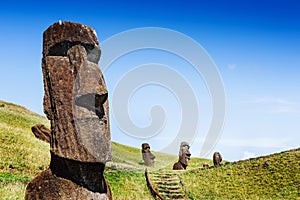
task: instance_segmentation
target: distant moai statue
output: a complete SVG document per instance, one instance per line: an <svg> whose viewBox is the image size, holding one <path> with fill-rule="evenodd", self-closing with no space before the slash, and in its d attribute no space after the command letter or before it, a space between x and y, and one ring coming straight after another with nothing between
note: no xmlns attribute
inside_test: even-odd
<svg viewBox="0 0 300 200"><path fill-rule="evenodd" d="M105 162L112 160L110 131L109 126L108 95L104 79L99 67L98 63L100 56L100 48L95 31L90 27L81 24L69 22L59 22L50 26L43 34L43 48L42 69L44 80L44 111L51 124L50 145L51 160L50 167L35 178L27 185L25 199L30 200L58 200L75 199L80 200L87 199L108 200L112 199L110 188L104 177Z"/></svg>
<svg viewBox="0 0 300 200"><path fill-rule="evenodd" d="M191 155L190 151L189 150L190 147L188 143L186 142L182 142L180 146L179 154L179 158L178 162L174 163L173 168L173 170L185 170L188 165Z"/></svg>
<svg viewBox="0 0 300 200"><path fill-rule="evenodd" d="M154 162L155 156L151 153L150 149L150 145L147 143L143 143L142 146L142 157L144 161L144 165L152 167L154 167Z"/></svg>
<svg viewBox="0 0 300 200"><path fill-rule="evenodd" d="M220 153L218 152L214 152L213 156L213 160L214 166L221 166L222 164L222 157Z"/></svg>
<svg viewBox="0 0 300 200"><path fill-rule="evenodd" d="M45 126L42 124L38 124L32 127L31 128L31 129L35 136L37 138L48 143L50 143L51 134L51 130L50 130Z"/></svg>
<svg viewBox="0 0 300 200"><path fill-rule="evenodd" d="M204 163L203 166L203 168L209 168L211 166L207 163Z"/></svg>

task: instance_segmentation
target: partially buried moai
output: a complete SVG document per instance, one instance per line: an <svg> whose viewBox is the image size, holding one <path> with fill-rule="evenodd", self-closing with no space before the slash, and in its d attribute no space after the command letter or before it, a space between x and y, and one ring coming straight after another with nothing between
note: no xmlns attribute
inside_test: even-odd
<svg viewBox="0 0 300 200"><path fill-rule="evenodd" d="M147 143L143 143L142 146L142 157L144 161L144 165L152 167L154 167L154 162L155 156L151 153L150 149L150 145Z"/></svg>
<svg viewBox="0 0 300 200"><path fill-rule="evenodd" d="M188 143L186 142L182 142L180 146L179 154L179 158L178 162L176 162L173 166L173 170L185 170L188 165L191 155L191 154L189 150L190 147Z"/></svg>
<svg viewBox="0 0 300 200"><path fill-rule="evenodd" d="M35 137L45 142L50 143L51 133L51 132L45 125L41 124L38 124L32 127L31 128L32 132L34 133Z"/></svg>
<svg viewBox="0 0 300 200"><path fill-rule="evenodd" d="M214 166L221 166L222 164L222 157L220 153L218 152L214 152L213 156L213 160Z"/></svg>
<svg viewBox="0 0 300 200"><path fill-rule="evenodd" d="M68 199L75 199L79 200L86 199L112 199L109 186L105 179L103 174L106 162L112 160L109 123L108 100L108 94L103 76L98 66L98 62L100 58L100 47L94 30L90 27L80 24L69 22L60 22L52 25L43 33L43 47L42 70L44 78L44 111L51 124L51 129L50 148L51 158L50 167L39 175L27 185L25 199L43 199L47 200Z"/></svg>

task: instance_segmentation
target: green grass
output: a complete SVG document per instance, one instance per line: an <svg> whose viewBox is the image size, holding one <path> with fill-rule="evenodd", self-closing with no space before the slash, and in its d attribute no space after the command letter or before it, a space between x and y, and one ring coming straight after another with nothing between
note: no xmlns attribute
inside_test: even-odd
<svg viewBox="0 0 300 200"><path fill-rule="evenodd" d="M221 167L205 169L201 168L204 163L212 164L211 160L196 158L192 158L186 172L179 172L180 178L185 192L190 199L300 199L300 149L296 149L263 157L246 160L227 164ZM43 123L49 127L49 123L47 119L32 112L23 107L6 102L0 101L0 200L24 199L26 184L49 166L50 159L49 144L35 138L31 131L31 127L39 123ZM106 165L105 175L110 185L114 199L134 199L141 200L153 199L145 183L144 170L145 166L141 165L142 159L141 150L113 142L112 144L113 160ZM173 163L177 161L178 157L158 152L152 152L156 156L155 167L150 169L150 171L160 170L158 171L171 170Z"/></svg>
<svg viewBox="0 0 300 200"><path fill-rule="evenodd" d="M31 126L40 123L48 124L48 121L44 118L20 106L0 101L0 175L0 197L4 199L23 199L26 185L33 178L48 167L50 161L49 146L50 145L35 138L31 131Z"/></svg>
<svg viewBox="0 0 300 200"><path fill-rule="evenodd" d="M113 155L113 159L111 163L108 163L108 166L110 166L114 168L123 169L137 169L144 170L145 166L138 163L143 163L141 149L139 149L116 143L117 142L112 142ZM156 157L155 162L155 166L152 170L164 168L172 168L173 163L177 161L177 156L152 151L152 152Z"/></svg>
<svg viewBox="0 0 300 200"><path fill-rule="evenodd" d="M181 177L184 187L184 188L190 199L295 199L300 198L300 148L293 150L279 153L268 156L250 159L245 161L240 161L228 164L221 167L202 170L197 170L182 174Z"/></svg>
<svg viewBox="0 0 300 200"><path fill-rule="evenodd" d="M153 199L145 183L145 178L144 171L140 170L132 171L123 171L115 170L117 171L109 172L105 173L105 176L111 188L114 200L115 199L122 199L126 200L131 199Z"/></svg>

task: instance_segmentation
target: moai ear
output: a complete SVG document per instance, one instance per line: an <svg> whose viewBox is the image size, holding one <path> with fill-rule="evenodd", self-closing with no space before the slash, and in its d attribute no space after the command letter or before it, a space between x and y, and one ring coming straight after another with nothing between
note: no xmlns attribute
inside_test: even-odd
<svg viewBox="0 0 300 200"><path fill-rule="evenodd" d="M81 66L82 66L84 62L87 62L87 53L85 49L82 45L77 45L73 46L68 50L67 55L71 64L75 67L75 70L78 71L80 67Z"/></svg>

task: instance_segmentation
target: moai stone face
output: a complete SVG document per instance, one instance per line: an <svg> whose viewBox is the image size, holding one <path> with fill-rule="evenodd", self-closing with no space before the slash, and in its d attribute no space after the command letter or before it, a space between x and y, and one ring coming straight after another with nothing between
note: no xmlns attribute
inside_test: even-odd
<svg viewBox="0 0 300 200"><path fill-rule="evenodd" d="M44 32L43 39L43 49L42 68L44 79L44 111L51 124L50 145L51 159L50 168L43 172L29 183L26 189L25 199L79 199L112 199L109 186L105 179L103 174L106 162L112 160L109 122L108 95L103 76L97 64L100 57L100 47L94 30L87 26L80 24L69 22L60 22L52 25Z"/></svg>
<svg viewBox="0 0 300 200"><path fill-rule="evenodd" d="M108 110L107 91L103 76L97 64L100 57L100 48L94 30L91 28L80 24L64 23L57 23L48 28L44 33L44 39L43 60L42 64L44 79L45 90L44 103L44 110L51 123L52 130L51 147L51 152L57 156L84 162L99 162L104 163L111 160L111 147Z"/></svg>
<svg viewBox="0 0 300 200"><path fill-rule="evenodd" d="M187 166L191 156L191 154L189 150L190 147L188 143L186 142L182 142L180 146L179 157L179 161L183 164Z"/></svg>
<svg viewBox="0 0 300 200"><path fill-rule="evenodd" d="M150 149L150 145L147 143L143 143L142 146L142 157L144 161L144 163L147 167L148 166L154 167L154 162L155 156L151 153Z"/></svg>
<svg viewBox="0 0 300 200"><path fill-rule="evenodd" d="M218 152L214 152L213 157L214 166L220 166L222 165L221 161L222 163L222 157L220 153Z"/></svg>
<svg viewBox="0 0 300 200"><path fill-rule="evenodd" d="M173 170L185 170L188 165L191 155L190 151L189 150L190 147L188 143L186 142L182 142L180 146L179 154L179 158L178 162L174 163L173 168Z"/></svg>

